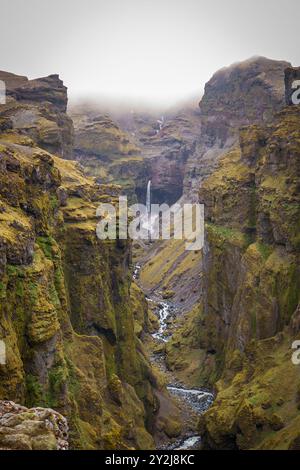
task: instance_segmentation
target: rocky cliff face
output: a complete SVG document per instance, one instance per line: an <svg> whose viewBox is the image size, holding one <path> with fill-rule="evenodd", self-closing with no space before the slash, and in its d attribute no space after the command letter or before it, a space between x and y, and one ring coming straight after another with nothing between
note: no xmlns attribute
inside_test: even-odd
<svg viewBox="0 0 300 470"><path fill-rule="evenodd" d="M102 182L113 182L121 185L123 189L132 199L137 198L140 202L144 202L146 198L146 190L148 179L152 180L152 199L154 203L174 203L182 196L185 167L188 158L194 150L194 142L199 133L199 110L188 109L162 116L144 112L130 112L122 114L102 115L97 108L80 106L71 108L71 114L75 124L75 157L84 167L87 174L95 176Z"/></svg>
<svg viewBox="0 0 300 470"><path fill-rule="evenodd" d="M102 114L97 108L86 106L72 107L71 114L75 127L74 158L82 164L85 170L86 174L96 177L98 182L105 183L112 183L121 185L125 193L133 200L136 198L136 190L137 184L147 184L147 178L144 164L140 149L134 140L131 134L122 129L111 117L106 114Z"/></svg>
<svg viewBox="0 0 300 470"><path fill-rule="evenodd" d="M64 143L65 123L72 127L70 120L65 115L65 89L56 76L28 83L25 78L8 75L12 80L8 87L11 98L0 110L1 133L0 138L0 336L6 347L6 362L0 366L0 399L14 401L28 407L51 407L67 417L70 430L69 440L72 448L103 449L153 448L154 442L150 432L155 432L154 412L160 407L156 395L161 387L149 363L141 341L134 329L134 311L138 308L139 298L130 298L131 269L131 244L114 241L100 241L96 236L96 209L100 202L114 202L118 194L115 186L99 184L84 175L78 163L63 159L45 150L51 148L63 152L70 142ZM26 419L34 420L35 411L22 408L15 420L2 418L1 426L8 426L4 433L11 435L10 443L4 439L1 427L0 447L18 446L14 426L23 421L24 438L21 448L42 448L43 444L26 425ZM50 123L57 129L54 139L39 140ZM43 426L43 418L37 417L37 424L31 426L41 428L41 435L47 435L55 448L55 440Z"/></svg>
<svg viewBox="0 0 300 470"><path fill-rule="evenodd" d="M119 118L120 124L134 135L141 152L144 162L144 172L146 176L142 181L137 182L136 192L139 200L145 201L146 195L146 187L145 180L151 179L152 197L153 203L164 203L173 204L183 195L183 184L186 164L188 159L193 153L195 149L195 142L199 135L200 129L199 111L191 105L187 105L186 107L180 110L170 111L163 115L148 114L140 113L132 114L128 117Z"/></svg>
<svg viewBox="0 0 300 470"><path fill-rule="evenodd" d="M193 165L198 165L199 173L195 173L194 182L201 202L205 204L206 241L202 259L198 256L198 264L202 269L199 304L186 315L166 347L166 361L169 368L186 384L214 387L217 395L213 405L200 421L199 430L203 437L204 447L212 449L299 449L299 402L300 368L292 363L292 342L299 338L300 256L299 248L300 192L299 130L300 112L297 106L284 108L284 64L255 59L217 73L200 104L202 129L196 148L197 158ZM173 253L164 255L164 247L141 270L141 281L164 286L165 280L172 277L170 266ZM189 280L193 267L193 262L182 265ZM173 298L180 291L181 279L173 288ZM261 67L267 65L274 74L261 73ZM187 300L192 290L187 288L188 293L182 299ZM178 272L179 256L173 273ZM247 92L245 97L241 91L244 87ZM275 75L279 78L271 85Z"/></svg>
<svg viewBox="0 0 300 470"><path fill-rule="evenodd" d="M0 80L5 81L7 98L6 105L1 105L1 117L0 128L13 128L17 134L29 136L41 147L55 154L68 158L72 156L73 126L71 119L66 115L67 103L67 89L57 75L53 75L44 78L33 80L29 80L25 77L19 76L6 72L0 71Z"/></svg>
<svg viewBox="0 0 300 470"><path fill-rule="evenodd" d="M204 95L199 104L200 112L201 130L196 141L195 149L187 161L184 177L184 193L190 196L197 196L199 185L217 166L219 158L238 142L240 127L247 124L270 122L276 112L284 106L284 71L290 64L283 61L276 61L261 57L255 57L217 71L206 85Z"/></svg>
<svg viewBox="0 0 300 470"><path fill-rule="evenodd" d="M200 103L200 112L194 115L195 125L191 127L189 137L193 143L193 149L186 161L183 171L183 192L188 201L199 199L199 187L203 186L201 192L201 200L205 205L205 218L212 223L218 217L219 223L227 223L236 213L240 224L244 225L248 219L248 225L245 229L245 238L253 238L255 218L253 214L256 194L253 182L245 165L240 162L240 135L242 148L246 149L250 141L255 138L254 151L265 139L259 126L273 121L275 113L284 107L284 71L288 63L269 60L264 58L254 58L221 70L215 74L206 86L204 95ZM151 250L141 271L141 281L146 289L158 288L173 292L172 299L182 314L190 311L166 347L167 361L170 368L192 385L215 383L222 367L222 353L216 358L216 345L208 339L209 334L202 324L202 320L196 312L203 308L203 291L216 289L216 282L213 278L204 283L202 253L188 253L180 246L180 242L173 241L173 245L168 240ZM230 279L221 279L220 284L235 287L240 274L234 266L240 259L234 258L229 267ZM220 180L220 187L211 187L207 191L211 174ZM249 123L257 125L249 136L246 126L240 134L239 129ZM222 319L216 330L221 329L220 337L226 329L226 320ZM228 194L223 194L223 181L227 176L228 171ZM260 214L262 226L267 230L266 216ZM218 171L218 161L225 157L225 162ZM193 365L193 374L186 373ZM219 270L223 265L223 259L220 259ZM245 173L249 179L245 183ZM205 256L205 268L208 262ZM228 308L224 308L224 312L228 312Z"/></svg>
<svg viewBox="0 0 300 470"><path fill-rule="evenodd" d="M275 116L272 125L243 127L240 132L240 144L223 158L218 169L204 182L200 192L200 199L206 206L207 235L204 256L204 303L201 319L200 343L206 352L206 357L201 366L203 381L215 383L218 393L214 406L207 412L201 424L207 446L214 448L297 448L299 439L299 399L300 369L291 362L293 340L299 335L299 318L300 270L299 255L300 161L299 132L300 114L298 106L285 109Z"/></svg>

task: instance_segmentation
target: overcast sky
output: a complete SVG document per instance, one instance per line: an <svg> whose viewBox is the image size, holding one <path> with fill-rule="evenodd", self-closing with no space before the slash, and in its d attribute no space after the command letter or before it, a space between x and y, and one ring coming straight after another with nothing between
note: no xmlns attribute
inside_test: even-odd
<svg viewBox="0 0 300 470"><path fill-rule="evenodd" d="M192 94L201 94L205 83L217 69L255 55L262 55L276 59L284 59L300 66L299 32L300 28L300 0L83 0L0 0L0 69L34 78L58 72L68 87L71 98L95 95L169 104Z"/></svg>

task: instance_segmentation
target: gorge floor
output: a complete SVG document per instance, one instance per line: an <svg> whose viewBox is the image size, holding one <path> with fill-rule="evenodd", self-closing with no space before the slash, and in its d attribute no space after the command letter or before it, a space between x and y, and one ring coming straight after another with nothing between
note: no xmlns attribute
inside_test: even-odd
<svg viewBox="0 0 300 470"><path fill-rule="evenodd" d="M168 369L166 362L166 357L162 346L170 340L176 328L176 322L173 321L180 315L180 308L176 303L169 300L165 301L158 292L145 295L149 305L155 304L155 313L157 316L159 325L157 330L151 334L152 339L150 343L151 361L160 371L163 375L167 384L167 389L176 403L180 411L182 423L182 432L178 438L170 438L169 442L158 443L157 448L160 450L166 449L171 450L186 450L199 449L201 445L201 437L197 432L197 423L200 415L210 407L214 400L214 396L210 391L198 388L190 388L183 381L179 381L174 373ZM142 267L141 264L135 264L133 277L142 289L143 287L139 282L139 274Z"/></svg>

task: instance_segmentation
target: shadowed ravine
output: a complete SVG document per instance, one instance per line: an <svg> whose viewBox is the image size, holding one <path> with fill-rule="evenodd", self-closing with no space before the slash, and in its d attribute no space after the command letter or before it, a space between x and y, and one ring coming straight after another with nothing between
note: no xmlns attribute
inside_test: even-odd
<svg viewBox="0 0 300 470"><path fill-rule="evenodd" d="M212 393L199 389L187 388L183 382L178 383L178 381L167 366L165 353L155 351L155 345L152 355L151 353L153 363L157 364L166 378L167 385L167 389L173 397L189 410L196 428L197 417L207 410L213 402L214 397ZM151 335L159 350L162 343L166 344L172 337L176 329L174 320L183 314L182 308L174 301L169 300L165 301L159 289L146 294L147 305L156 304L155 313L158 320L158 329ZM199 448L201 440L200 436L193 431L184 428L179 439L171 441L169 444L158 445L159 448L170 449L188 449ZM133 271L133 280L138 283L145 294L147 290L143 288L142 282L140 282L140 274L143 267L143 261L135 264ZM146 201L147 215L151 221L151 179L147 182ZM150 223L150 232L151 230L151 222ZM147 251L147 247L143 251Z"/></svg>
<svg viewBox="0 0 300 470"><path fill-rule="evenodd" d="M207 390L185 387L183 383L178 384L175 377L167 369L164 354L153 354L152 357L153 362L159 363L161 370L166 370L169 381L167 388L171 394L182 402L195 413L200 416L203 413L210 407L214 399L214 395ZM169 301L167 302L161 299L157 295L147 296L146 299L149 302L153 302L158 303L157 315L159 322L159 328L156 332L152 334L152 338L158 343L162 342L167 343L171 338L173 332L169 331L169 323L168 321L172 315L172 311L177 310L176 306ZM182 450L199 448L201 437L197 434L191 434L187 431L186 434L175 442L171 442L168 444L163 446L162 448L167 449ZM134 278L138 279L141 266L136 264L134 271ZM175 313L180 314L180 312Z"/></svg>

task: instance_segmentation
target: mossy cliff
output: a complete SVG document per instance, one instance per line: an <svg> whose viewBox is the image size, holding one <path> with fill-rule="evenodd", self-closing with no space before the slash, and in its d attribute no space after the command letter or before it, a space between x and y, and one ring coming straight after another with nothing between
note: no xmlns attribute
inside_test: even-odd
<svg viewBox="0 0 300 470"><path fill-rule="evenodd" d="M6 345L6 364L0 366L0 400L10 400L29 407L51 407L67 417L70 430L70 447L82 449L108 449L153 448L154 442L151 433L155 432L155 414L159 409L158 393L163 395L162 385L152 370L139 336L141 332L134 329L134 312L144 309L142 295L130 297L131 273L131 247L129 242L101 241L96 237L96 210L100 202L115 202L119 189L113 185L100 185L84 175L78 163L60 158L36 144L30 127L15 128L13 108L5 106L1 110L0 160L0 338ZM40 111L40 101L44 102L48 96L39 99L33 91L33 96L26 94L26 105ZM10 100L17 114L25 104ZM36 133L41 129L37 123Z"/></svg>
<svg viewBox="0 0 300 470"><path fill-rule="evenodd" d="M20 135L26 135L33 139L39 146L50 152L61 155L65 158L71 158L73 147L73 123L66 113L68 99L67 96L67 89L63 84L58 75L52 75L42 78L33 80L29 80L25 77L6 72L0 71L0 80L4 81L6 88L6 104L1 106L0 112L1 116L0 129L11 132L11 129Z"/></svg>
<svg viewBox="0 0 300 470"><path fill-rule="evenodd" d="M238 143L239 133L239 128L244 125L265 123L272 122L273 117L284 105L284 70L291 65L287 62L273 60L263 57L254 57L221 69L215 73L205 86L204 94L199 104L201 127L194 152L188 158L185 170L184 185L185 194L198 194L199 185L205 180L216 167L220 158Z"/></svg>
<svg viewBox="0 0 300 470"><path fill-rule="evenodd" d="M199 104L199 113L185 113L178 122L181 136L194 140L193 150L187 157L184 168L183 195L182 201L198 201L199 188L210 175L214 174L213 183L206 183L212 190L204 192L203 199L207 213L214 204L214 198L219 198L214 207L218 217L220 225L230 220L231 212L240 210L240 220L246 217L251 218L255 192L246 187L253 187L252 181L247 181L250 171L244 162L240 162L239 131L240 127L252 123L258 126L272 121L274 116L284 105L284 70L290 64L282 61L276 61L261 57L255 57L220 70L214 74L205 87L205 92ZM176 305L180 313L184 313L184 318L178 320L176 331L166 347L166 358L168 366L180 379L191 385L196 385L202 382L214 382L217 376L212 375L211 368L215 371L215 348L207 349L212 352L206 356L201 344L208 343L202 325L202 316L197 315L197 310L203 312L203 261L202 252L186 252L183 242L171 240L154 244L143 258L140 279L146 291L161 289L162 296L174 292L170 301ZM226 213L222 201L223 194L218 197L214 185L217 177L222 191L229 167L228 186L233 193L226 195ZM237 223L236 230L232 230L234 237L243 244L249 233L240 234L241 229ZM216 173L218 161L226 155L226 161ZM248 207L239 193L244 194L247 190L249 202ZM227 228L213 227L226 234ZM168 121L159 134L166 132Z"/></svg>
<svg viewBox="0 0 300 470"><path fill-rule="evenodd" d="M172 204L181 197L183 189L183 180L186 161L195 148L195 140L199 134L200 121L199 112L195 104L184 109L170 112L163 116L153 110L152 113L144 111L135 112L131 110L117 112L112 109L109 114L105 114L100 105L83 104L71 106L70 111L75 127L75 149L74 156L84 167L88 175L96 176L99 182L107 182L120 184L125 192L132 200L145 201L146 195L147 181L151 179L152 202L157 203L165 202Z"/></svg>
<svg viewBox="0 0 300 470"><path fill-rule="evenodd" d="M1 368L0 397L28 405L53 407L69 418L72 445L77 448L106 448L153 447L153 440L145 428L148 413L156 406L151 383L155 386L155 378L134 332L129 293L130 280L129 273L130 250L127 244L121 246L114 242L99 241L95 233L97 204L112 188L99 187L84 177L73 162L66 162L34 147L16 146L1 141L1 319L1 337L5 341L7 352L7 364Z"/></svg>
<svg viewBox="0 0 300 470"><path fill-rule="evenodd" d="M214 404L201 421L201 431L204 436L204 444L211 448L276 448L299 448L300 429L299 424L299 402L300 368L292 363L292 341L299 337L300 255L299 235L300 209L300 113L298 106L284 109L275 116L272 125L243 127L240 132L240 145L221 159L219 167L204 183L200 191L200 199L206 206L206 240L203 263L204 267L203 306L200 315L201 326L198 343L207 354L201 365L200 382L215 385L218 394Z"/></svg>
<svg viewBox="0 0 300 470"><path fill-rule="evenodd" d="M143 159L141 155L141 150L134 140L131 134L121 129L119 125L107 114L103 114L98 110L89 109L88 105L71 108L71 115L74 122L75 129L74 152L73 158L80 162L83 166L87 175L96 177L99 182L104 183L112 183L121 185L125 193L133 200L135 200L136 184L143 180L146 187L147 181L145 168Z"/></svg>
<svg viewBox="0 0 300 470"><path fill-rule="evenodd" d="M66 418L53 410L39 407L29 409L23 406L15 404L11 401L0 401L0 450L68 450L68 426Z"/></svg>

